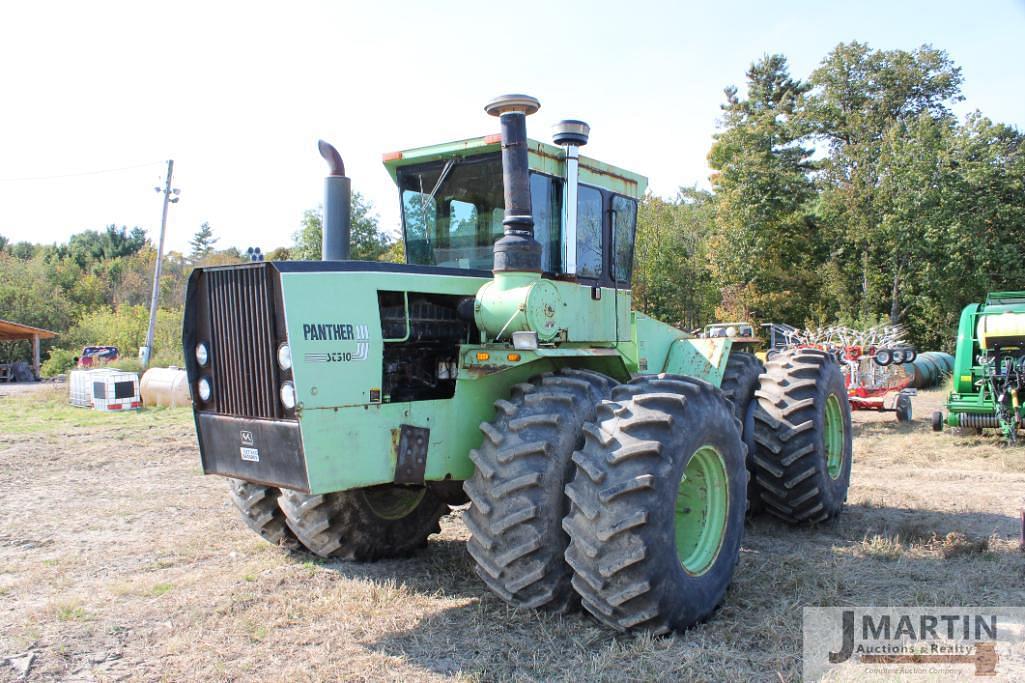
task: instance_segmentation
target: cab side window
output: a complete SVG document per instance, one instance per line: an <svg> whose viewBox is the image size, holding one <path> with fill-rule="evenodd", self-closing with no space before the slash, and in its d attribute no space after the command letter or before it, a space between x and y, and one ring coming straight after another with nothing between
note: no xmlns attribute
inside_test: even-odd
<svg viewBox="0 0 1025 683"><path fill-rule="evenodd" d="M622 196L613 196L612 203L613 264L613 271L616 282L620 284L628 284L631 276L633 249L635 234L637 207L636 201Z"/></svg>
<svg viewBox="0 0 1025 683"><path fill-rule="evenodd" d="M602 264L603 248L603 228L602 194L600 190L580 184L578 188L577 215L577 274L582 277L591 278L601 278L603 270Z"/></svg>
<svg viewBox="0 0 1025 683"><path fill-rule="evenodd" d="M562 183L551 176L531 172L530 185L535 240L542 246L542 271L548 273L560 273L562 269L561 221L562 215Z"/></svg>

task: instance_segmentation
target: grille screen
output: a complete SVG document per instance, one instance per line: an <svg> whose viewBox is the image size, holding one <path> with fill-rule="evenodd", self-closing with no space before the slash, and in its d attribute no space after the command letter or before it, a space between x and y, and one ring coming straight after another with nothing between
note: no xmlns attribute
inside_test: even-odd
<svg viewBox="0 0 1025 683"><path fill-rule="evenodd" d="M273 314L273 305L268 269L261 267L215 270L206 272L211 324L211 360L214 378L214 409L222 414L256 418L281 418L281 410L276 397L276 379Z"/></svg>

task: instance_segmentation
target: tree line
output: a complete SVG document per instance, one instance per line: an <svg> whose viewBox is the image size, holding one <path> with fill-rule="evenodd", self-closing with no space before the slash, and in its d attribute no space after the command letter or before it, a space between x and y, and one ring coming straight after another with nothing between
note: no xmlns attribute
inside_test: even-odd
<svg viewBox="0 0 1025 683"><path fill-rule="evenodd" d="M961 121L950 110L962 98L962 73L945 52L926 45L914 50L873 50L863 43L838 44L805 79L793 77L783 54L767 55L750 65L742 95L737 87L726 87L719 131L709 153L712 191L683 190L672 201L648 197L639 219L637 299L648 313L688 325L713 319L785 322L796 325L902 323L921 348L951 348L960 309L992 290L1025 288L1025 261L1020 238L1025 225L1025 155L1022 132L974 112Z"/></svg>
<svg viewBox="0 0 1025 683"><path fill-rule="evenodd" d="M960 309L992 290L1025 288L1025 259L1020 236L1025 228L1025 150L1021 131L974 112L959 120L950 108L962 99L962 72L945 52L927 45L913 50L874 50L862 42L838 44L806 78L791 74L784 54L765 55L750 65L741 88L725 87L719 128L708 155L711 189L681 188L674 197L646 196L638 211L633 289L636 308L688 330L715 321L784 322L795 325L904 323L913 341L924 349L951 348ZM83 344L110 343L132 356L143 342L156 251L142 229L111 225L73 234L66 244L42 245L0 239L0 317L57 331L62 336L44 348L50 373L65 371ZM180 325L186 279L195 266L240 263L248 258L237 246L218 249L214 228L204 222L189 241L189 252L164 255L155 361L181 364ZM404 262L403 244L382 230L371 203L357 192L352 197L352 258ZM290 244L265 253L266 260L319 259L322 230L320 211L307 210ZM24 343L0 343L0 362L27 355Z"/></svg>
<svg viewBox="0 0 1025 683"><path fill-rule="evenodd" d="M84 346L100 344L117 346L123 356L120 365L130 369L139 367L134 355L145 340L157 249L142 229L111 224L100 230L86 230L72 235L65 244L40 245L25 241L12 242L0 234L0 318L56 331L58 339L42 342L45 375L67 372ZM211 224L204 222L188 241L188 253L172 251L164 255L152 362L156 365L183 365L180 340L185 288L193 267L245 263L250 257L239 247L216 248L219 241ZM352 194L352 258L403 260L401 244L381 230L371 203L356 193ZM307 210L289 247L279 247L265 254L265 260L319 259L322 232L320 211ZM0 363L30 358L29 342L0 342Z"/></svg>

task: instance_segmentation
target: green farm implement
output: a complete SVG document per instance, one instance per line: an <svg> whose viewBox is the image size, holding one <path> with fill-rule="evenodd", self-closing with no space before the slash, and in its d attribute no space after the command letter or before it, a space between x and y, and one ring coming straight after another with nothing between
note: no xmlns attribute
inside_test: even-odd
<svg viewBox="0 0 1025 683"><path fill-rule="evenodd" d="M766 510L792 523L818 523L841 511L852 470L850 410L840 368L828 354L806 348L783 353L766 364L730 337L697 338L631 309L631 273L637 207L646 190L646 178L579 154L590 133L584 122L568 120L555 125L555 146L526 138L526 118L540 107L533 97L500 96L484 109L500 119L500 134L386 154L383 163L398 187L407 264L348 261L349 182L338 152L322 142L321 152L331 167L325 190L324 261L274 262L196 269L189 282L183 335L204 472L230 477L232 497L247 524L266 539L327 557L362 560L405 555L425 545L450 507L471 503L463 515L477 572L489 589L514 606L563 611L580 605L617 630L679 631L710 615L723 598L737 562L747 508Z"/></svg>
<svg viewBox="0 0 1025 683"><path fill-rule="evenodd" d="M983 304L970 304L963 309L960 317L952 377L952 388L946 404L948 412L946 417L939 411L933 414L933 429L940 432L944 425L977 429L998 428L1008 442L1016 442L1019 430L1025 426L1025 409L1022 405L1022 394L1025 389L1025 292L991 292Z"/></svg>

